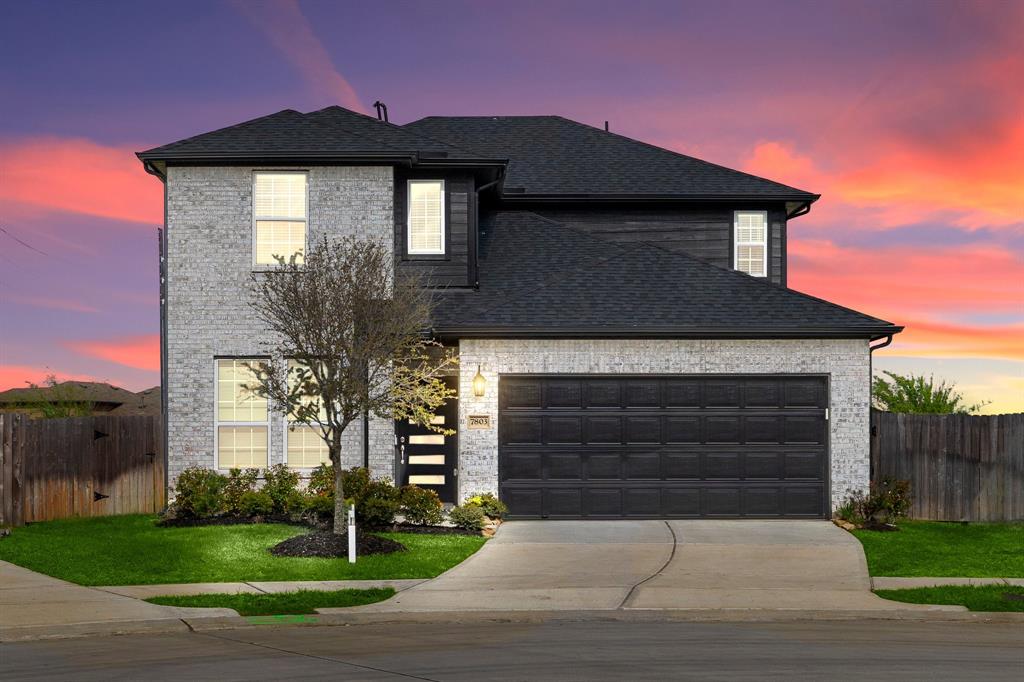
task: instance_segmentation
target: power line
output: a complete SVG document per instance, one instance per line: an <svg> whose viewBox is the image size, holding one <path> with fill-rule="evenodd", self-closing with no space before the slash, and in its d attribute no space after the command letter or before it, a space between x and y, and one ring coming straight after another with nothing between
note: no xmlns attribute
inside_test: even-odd
<svg viewBox="0 0 1024 682"><path fill-rule="evenodd" d="M10 232L2 226L0 226L0 232L2 232L26 248L45 256L51 256L46 252L41 250L24 241Z"/></svg>

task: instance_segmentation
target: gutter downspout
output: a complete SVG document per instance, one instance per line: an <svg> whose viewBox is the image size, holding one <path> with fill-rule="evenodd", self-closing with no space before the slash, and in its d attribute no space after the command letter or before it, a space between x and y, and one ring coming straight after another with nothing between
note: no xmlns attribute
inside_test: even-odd
<svg viewBox="0 0 1024 682"><path fill-rule="evenodd" d="M162 229L158 230L159 252L160 341L161 416L163 433L162 444L162 454L165 478L164 491L164 507L162 511L166 511L169 501L168 491L170 486L169 475L169 413L167 319L167 235L168 213L168 189L165 177L158 174L152 173L162 180L164 199L164 224Z"/></svg>
<svg viewBox="0 0 1024 682"><path fill-rule="evenodd" d="M497 178L491 182L484 184L476 189L476 208L477 212L476 221L476 233L474 243L474 288L479 290L479 256L480 228L479 224L480 220L480 196L483 191L499 184L504 179L504 168L499 173Z"/></svg>
<svg viewBox="0 0 1024 682"><path fill-rule="evenodd" d="M893 341L894 335L889 333L883 342L873 346L869 345L869 448L869 482L874 479L875 468L873 455L871 457L872 441L875 436L874 430L870 425L870 416L872 408L873 372L873 351L888 347Z"/></svg>

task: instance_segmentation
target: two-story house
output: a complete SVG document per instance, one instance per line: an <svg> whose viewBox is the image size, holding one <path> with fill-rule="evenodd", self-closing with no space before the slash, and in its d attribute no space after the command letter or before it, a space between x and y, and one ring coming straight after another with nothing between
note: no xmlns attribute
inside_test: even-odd
<svg viewBox="0 0 1024 682"><path fill-rule="evenodd" d="M850 490L866 488L869 480L870 344L899 332L902 327L787 288L787 223L808 211L819 196L558 117L429 117L400 127L334 106L307 114L288 110L139 153L146 169L165 183L162 367L170 481L189 464L222 469L280 463L306 470L325 460L325 449L309 428L292 428L264 402L242 396L246 359L256 358L263 333L247 304L249 274L274 266L273 254L291 255L321 236L356 234L392 245L396 268L418 269L440 290L432 334L459 352L458 397L439 416L458 433L447 438L370 416L346 434L346 464L367 464L375 474L434 488L453 503L474 492L496 491L518 518L695 517L824 517Z"/></svg>

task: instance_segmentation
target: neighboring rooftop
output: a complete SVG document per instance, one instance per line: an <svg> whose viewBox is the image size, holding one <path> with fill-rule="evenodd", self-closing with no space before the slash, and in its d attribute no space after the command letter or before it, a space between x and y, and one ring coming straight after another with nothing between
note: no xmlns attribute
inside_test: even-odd
<svg viewBox="0 0 1024 682"><path fill-rule="evenodd" d="M902 329L889 322L681 254L646 243L611 243L527 211L498 211L481 223L480 290L442 292L434 322L435 332L442 336L565 336L570 332L579 336L711 338L722 337L881 337Z"/></svg>
<svg viewBox="0 0 1024 682"><path fill-rule="evenodd" d="M503 187L508 197L517 192L529 195L660 195L678 197L764 198L813 203L818 195L671 151L558 116L445 117L432 116L407 124L406 129L468 149L483 156L510 159Z"/></svg>
<svg viewBox="0 0 1024 682"><path fill-rule="evenodd" d="M102 382L67 381L51 386L16 388L0 392L0 410L12 410L45 402L92 403L94 414L105 414L126 416L133 415L160 415L161 392L158 386L137 393Z"/></svg>

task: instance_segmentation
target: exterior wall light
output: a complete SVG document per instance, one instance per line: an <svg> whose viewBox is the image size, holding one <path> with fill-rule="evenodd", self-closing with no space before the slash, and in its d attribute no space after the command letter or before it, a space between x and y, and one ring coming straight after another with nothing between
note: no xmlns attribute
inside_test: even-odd
<svg viewBox="0 0 1024 682"><path fill-rule="evenodd" d="M480 371L480 366L478 363L478 370L472 381L474 396L478 398L484 397L486 390L486 385L487 383L485 378Z"/></svg>

